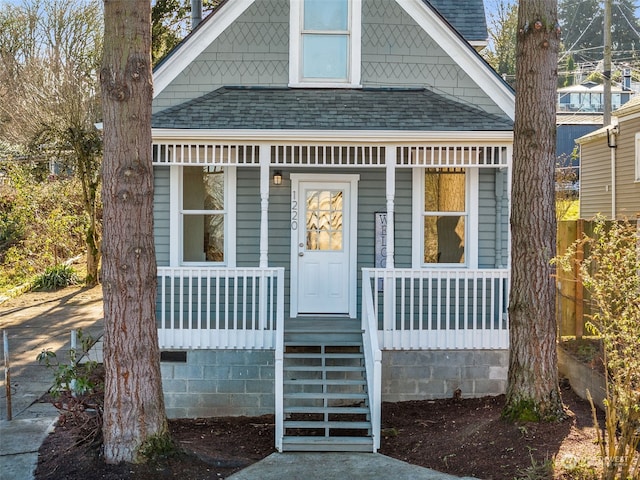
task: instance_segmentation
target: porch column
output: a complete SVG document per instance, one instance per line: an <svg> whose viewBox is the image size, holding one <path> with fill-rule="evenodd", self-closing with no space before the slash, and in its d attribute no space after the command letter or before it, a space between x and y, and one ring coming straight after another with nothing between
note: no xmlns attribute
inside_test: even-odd
<svg viewBox="0 0 640 480"><path fill-rule="evenodd" d="M397 150L396 146L387 146L385 150L386 178L386 195L387 223L386 268L395 268L395 248L394 239L395 235L394 226L394 210L395 188L395 173Z"/></svg>
<svg viewBox="0 0 640 480"><path fill-rule="evenodd" d="M269 170L271 158L271 145L260 145L259 155L260 161L260 184L261 212L260 229L259 264L260 268L268 268L268 215L269 193Z"/></svg>

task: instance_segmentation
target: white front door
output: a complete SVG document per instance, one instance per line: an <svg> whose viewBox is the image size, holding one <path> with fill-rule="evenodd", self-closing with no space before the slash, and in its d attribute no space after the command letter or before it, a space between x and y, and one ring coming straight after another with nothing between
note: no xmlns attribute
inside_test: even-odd
<svg viewBox="0 0 640 480"><path fill-rule="evenodd" d="M347 176L307 175L292 175L292 314L333 314L354 316L355 294L355 236L357 179L351 179Z"/></svg>

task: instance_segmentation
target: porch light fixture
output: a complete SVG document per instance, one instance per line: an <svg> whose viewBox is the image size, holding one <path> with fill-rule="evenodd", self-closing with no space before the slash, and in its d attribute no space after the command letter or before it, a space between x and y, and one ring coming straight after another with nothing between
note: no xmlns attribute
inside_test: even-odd
<svg viewBox="0 0 640 480"><path fill-rule="evenodd" d="M273 184L276 185L281 185L282 183L282 175L281 171L275 171L273 175Z"/></svg>

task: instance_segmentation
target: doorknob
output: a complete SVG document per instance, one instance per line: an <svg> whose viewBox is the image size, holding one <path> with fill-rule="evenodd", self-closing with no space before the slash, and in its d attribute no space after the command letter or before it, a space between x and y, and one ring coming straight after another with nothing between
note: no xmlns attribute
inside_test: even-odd
<svg viewBox="0 0 640 480"><path fill-rule="evenodd" d="M305 256L304 255L304 252L299 252L298 256L299 255L301 257Z"/></svg>

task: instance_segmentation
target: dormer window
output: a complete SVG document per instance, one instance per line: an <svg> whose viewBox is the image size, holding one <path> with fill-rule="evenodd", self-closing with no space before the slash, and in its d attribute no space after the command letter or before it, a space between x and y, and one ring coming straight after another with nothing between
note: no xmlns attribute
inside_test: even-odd
<svg viewBox="0 0 640 480"><path fill-rule="evenodd" d="M301 87L358 87L360 80L360 40L361 0L302 0L291 2L290 75L290 86Z"/></svg>

